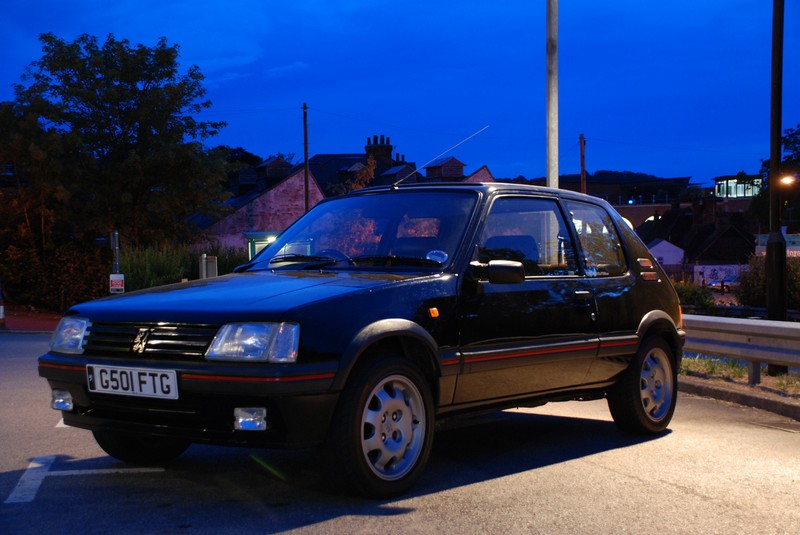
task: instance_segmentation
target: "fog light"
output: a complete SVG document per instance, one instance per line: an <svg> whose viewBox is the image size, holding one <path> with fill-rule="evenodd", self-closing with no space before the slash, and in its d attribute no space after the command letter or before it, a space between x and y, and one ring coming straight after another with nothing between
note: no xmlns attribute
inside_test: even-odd
<svg viewBox="0 0 800 535"><path fill-rule="evenodd" d="M253 407L249 408L234 408L234 427L236 430L251 431L262 431L267 429L267 420L266 422L267 413L266 408Z"/></svg>
<svg viewBox="0 0 800 535"><path fill-rule="evenodd" d="M62 411L72 411L74 407L73 400L70 392L65 390L53 389L52 392L52 397L51 408Z"/></svg>

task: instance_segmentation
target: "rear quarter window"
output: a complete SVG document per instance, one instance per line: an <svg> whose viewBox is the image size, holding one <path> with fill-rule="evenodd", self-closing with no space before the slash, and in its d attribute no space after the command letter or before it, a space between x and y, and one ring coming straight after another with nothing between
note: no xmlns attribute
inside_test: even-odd
<svg viewBox="0 0 800 535"><path fill-rule="evenodd" d="M595 205L571 200L564 203L569 212L572 225L580 243L586 275L592 277L608 277L624 275L627 271L627 264L618 232L609 214L602 207Z"/></svg>

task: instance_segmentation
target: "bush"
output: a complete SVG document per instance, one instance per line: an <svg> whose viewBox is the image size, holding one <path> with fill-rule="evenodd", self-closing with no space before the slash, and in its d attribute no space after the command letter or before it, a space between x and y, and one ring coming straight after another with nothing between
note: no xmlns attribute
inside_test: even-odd
<svg viewBox="0 0 800 535"><path fill-rule="evenodd" d="M108 295L108 275L111 264L110 251L97 248L84 249L75 244L65 244L45 253L41 253L31 247L10 246L0 257L0 277L2 277L4 294L10 304L25 305L52 311L63 311L72 304Z"/></svg>
<svg viewBox="0 0 800 535"><path fill-rule="evenodd" d="M155 247L125 251L121 254L120 271L125 274L126 292L179 282L183 279L195 279L199 278L200 253L184 246L172 246L168 247ZM218 275L231 273L235 267L248 261L247 251L235 248L210 247L204 252L209 256L217 256L217 269Z"/></svg>
<svg viewBox="0 0 800 535"><path fill-rule="evenodd" d="M0 252L0 279L3 285L3 295L8 304L31 306L52 311L63 312L71 305L109 295L109 275L112 269L113 259L111 249L93 246L86 247L71 243L59 246L44 254L31 247L9 246L6 251ZM199 277L199 254L184 246L166 246L141 249L122 249L120 257L120 270L125 276L125 290L130 291L178 282L185 278L194 279ZM246 251L233 248L209 247L205 254L218 257L218 275L229 273L237 266L248 261Z"/></svg>
<svg viewBox="0 0 800 535"><path fill-rule="evenodd" d="M743 306L766 307L766 273L764 256L752 256L749 262L747 269L740 273L740 284L735 293L739 301ZM787 293L788 309L800 310L800 258L787 258Z"/></svg>
<svg viewBox="0 0 800 535"><path fill-rule="evenodd" d="M125 275L125 291L133 291L178 282L185 278L189 278L191 266L189 250L184 247L151 247L151 248L123 250L120 255L120 271Z"/></svg>
<svg viewBox="0 0 800 535"><path fill-rule="evenodd" d="M696 307L701 310L706 311L713 310L716 306L713 295L710 289L693 283L683 282L679 282L674 284L682 305Z"/></svg>

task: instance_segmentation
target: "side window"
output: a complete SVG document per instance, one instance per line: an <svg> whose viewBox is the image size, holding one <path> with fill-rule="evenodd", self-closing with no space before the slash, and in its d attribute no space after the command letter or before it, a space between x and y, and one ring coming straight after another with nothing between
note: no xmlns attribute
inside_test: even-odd
<svg viewBox="0 0 800 535"><path fill-rule="evenodd" d="M565 222L556 202L548 199L509 196L496 199L492 206L479 242L478 260L485 263L491 260L503 259L523 262L527 276L563 276L576 274L576 263L574 251Z"/></svg>
<svg viewBox="0 0 800 535"><path fill-rule="evenodd" d="M583 252L587 275L592 277L607 276L619 276L626 273L627 267L617 231L608 213L599 206L573 201L566 201L566 205L571 215L572 224L579 239Z"/></svg>

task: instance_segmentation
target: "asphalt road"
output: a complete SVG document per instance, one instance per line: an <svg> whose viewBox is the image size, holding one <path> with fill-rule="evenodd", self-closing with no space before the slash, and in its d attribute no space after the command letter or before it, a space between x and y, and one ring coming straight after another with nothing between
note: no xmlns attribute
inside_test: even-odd
<svg viewBox="0 0 800 535"><path fill-rule="evenodd" d="M59 426L60 413L49 409L49 392L44 380L36 375L36 357L46 350L48 336L0 333L0 533L274 533L457 533L461 534L570 533L800 533L800 423L766 412L682 394L669 433L646 441L618 433L603 401L562 403L480 417L439 431L428 470L412 493L399 499L377 502L356 499L333 492L313 451L270 451L193 446L177 461L164 469L156 467L135 470L104 455L86 431Z"/></svg>

